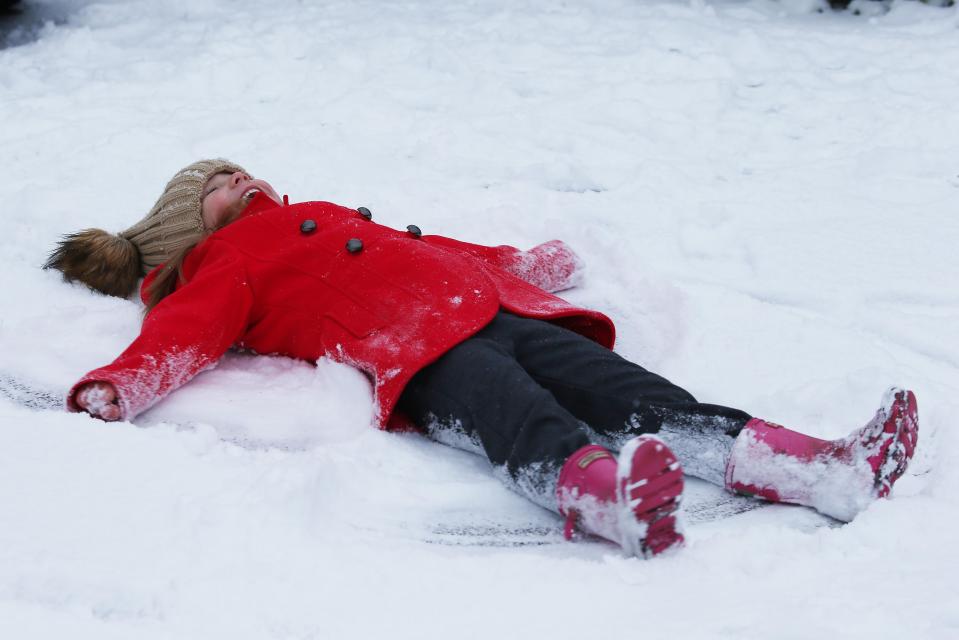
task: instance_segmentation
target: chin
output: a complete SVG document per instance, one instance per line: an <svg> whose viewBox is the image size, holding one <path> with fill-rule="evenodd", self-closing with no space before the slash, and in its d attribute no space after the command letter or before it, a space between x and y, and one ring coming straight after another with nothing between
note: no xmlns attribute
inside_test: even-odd
<svg viewBox="0 0 959 640"><path fill-rule="evenodd" d="M248 205L248 201L241 199L231 205L226 209L217 226L217 229L221 229L236 220L242 213Z"/></svg>

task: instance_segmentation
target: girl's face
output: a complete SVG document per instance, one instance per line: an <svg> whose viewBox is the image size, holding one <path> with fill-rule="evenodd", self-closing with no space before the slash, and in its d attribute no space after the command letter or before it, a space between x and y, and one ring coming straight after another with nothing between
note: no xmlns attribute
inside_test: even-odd
<svg viewBox="0 0 959 640"><path fill-rule="evenodd" d="M256 193L262 192L280 205L282 201L270 184L263 180L254 179L242 172L214 174L207 182L201 195L202 217L205 228L210 232L223 227L236 219Z"/></svg>

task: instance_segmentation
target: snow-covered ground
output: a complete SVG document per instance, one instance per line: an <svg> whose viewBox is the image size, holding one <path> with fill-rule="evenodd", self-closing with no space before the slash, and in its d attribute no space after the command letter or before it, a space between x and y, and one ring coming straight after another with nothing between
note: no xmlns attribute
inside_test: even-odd
<svg viewBox="0 0 959 640"><path fill-rule="evenodd" d="M25 408L0 395L0 638L675 638L959 638L956 529L959 525L959 288L959 12L898 0L879 18L808 11L816 2L767 0L373 1L120 0L81 2L67 25L45 27L38 42L0 51L0 259L0 378L60 394L81 374L112 359L137 334L141 310L136 302L98 296L38 268L60 234L92 225L118 231L143 216L175 169L203 156L224 156L243 164L295 200L321 199L371 208L378 221L490 244L533 245L556 236L569 242L589 263L586 282L566 297L608 313L618 322L621 352L684 385L704 401L731 405L825 437L840 436L868 420L888 384L908 385L920 398L920 446L912 467L892 495L846 526L814 527L802 508L772 507L688 528L688 548L653 562L624 558L609 544L562 542L559 519L501 487L482 460L413 436L370 430L370 392L363 376L342 365L232 355L130 425Z"/></svg>

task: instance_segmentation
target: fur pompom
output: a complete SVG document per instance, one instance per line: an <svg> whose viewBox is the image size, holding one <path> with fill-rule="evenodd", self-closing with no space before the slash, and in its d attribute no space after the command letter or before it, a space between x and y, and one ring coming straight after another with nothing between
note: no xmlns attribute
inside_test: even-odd
<svg viewBox="0 0 959 640"><path fill-rule="evenodd" d="M135 245L127 239L99 229L88 229L75 233L66 235L49 257L44 265L44 269L53 268L62 272L66 281L80 281L95 290L112 296L127 297L135 290L138 281L142 274L141 262L139 252Z"/></svg>

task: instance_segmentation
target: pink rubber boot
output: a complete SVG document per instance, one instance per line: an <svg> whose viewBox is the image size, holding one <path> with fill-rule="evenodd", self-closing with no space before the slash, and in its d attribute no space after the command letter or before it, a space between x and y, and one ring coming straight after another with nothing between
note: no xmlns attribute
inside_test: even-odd
<svg viewBox="0 0 959 640"><path fill-rule="evenodd" d="M863 428L842 439L828 441L808 436L760 419L750 420L735 441L725 472L726 489L778 502L788 502L812 507L824 514L848 522L875 500L887 496L895 482L903 475L914 453L918 437L917 400L911 391L892 388L884 396L882 405L872 420Z"/></svg>
<svg viewBox="0 0 959 640"><path fill-rule="evenodd" d="M565 462L560 474L557 490L560 513L567 517L564 534L568 540L573 537L574 527L617 543L630 555L651 557L682 543L684 539L678 527L675 513L678 509L683 486L683 474L677 459L660 439L645 435L628 441L617 458L603 447L592 445L579 449Z"/></svg>

